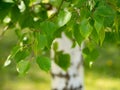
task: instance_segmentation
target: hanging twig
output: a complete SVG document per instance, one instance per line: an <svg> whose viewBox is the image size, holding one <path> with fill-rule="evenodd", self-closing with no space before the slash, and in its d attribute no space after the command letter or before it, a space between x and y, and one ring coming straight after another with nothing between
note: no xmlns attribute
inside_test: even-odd
<svg viewBox="0 0 120 90"><path fill-rule="evenodd" d="M0 36L0 40L1 40L7 30L8 30L9 26L10 25L6 26L5 26Z"/></svg>

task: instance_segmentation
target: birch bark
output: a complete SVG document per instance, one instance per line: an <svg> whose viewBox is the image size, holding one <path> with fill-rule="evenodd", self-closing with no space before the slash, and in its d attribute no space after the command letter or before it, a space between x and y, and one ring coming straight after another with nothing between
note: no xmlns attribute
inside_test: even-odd
<svg viewBox="0 0 120 90"><path fill-rule="evenodd" d="M52 90L84 90L84 70L83 66L82 53L82 45L80 48L77 44L73 49L72 46L72 42L63 32L61 38L57 38L54 42L57 42L59 46L58 47L58 51L62 51L61 50L70 55L71 65L66 72L60 68L60 67L55 64L54 59L52 62L52 68L51 72L52 78ZM51 57L54 58L55 54L52 48L51 53Z"/></svg>

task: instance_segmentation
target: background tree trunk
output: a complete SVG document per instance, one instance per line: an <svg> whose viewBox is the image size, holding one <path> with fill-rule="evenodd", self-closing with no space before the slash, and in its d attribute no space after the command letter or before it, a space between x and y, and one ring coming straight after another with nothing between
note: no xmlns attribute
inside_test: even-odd
<svg viewBox="0 0 120 90"><path fill-rule="evenodd" d="M61 38L56 39L54 42L57 42L59 46L58 47L58 51L59 51L63 50L65 54L66 53L70 55L71 62L71 66L68 68L67 72L66 72L59 67L59 66L54 63L54 61L52 61L52 68L51 72L52 76L52 90L84 90L84 85L83 87L84 83L83 85L84 81L84 71L83 67L82 52L82 45L81 48L77 45L73 48L72 47L72 42L63 32ZM51 57L54 58L54 54L55 55L53 50L51 50Z"/></svg>

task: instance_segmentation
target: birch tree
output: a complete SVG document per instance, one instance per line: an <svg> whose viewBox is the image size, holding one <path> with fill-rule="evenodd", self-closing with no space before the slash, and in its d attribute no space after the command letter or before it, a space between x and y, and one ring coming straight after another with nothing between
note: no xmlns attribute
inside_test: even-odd
<svg viewBox="0 0 120 90"><path fill-rule="evenodd" d="M52 61L51 76L52 74L52 90L83 90L84 80L83 81L84 77L83 61L82 54L82 50L83 46L76 45L75 47L72 47L72 42L63 32L61 38L58 38L54 40L53 45L53 46L51 53L51 57L52 57L54 61ZM54 47L56 47L55 45L59 45L57 47L56 50ZM57 60L60 58L61 61ZM63 61L64 59L64 63L62 63ZM63 67L63 69L61 68L59 67ZM69 68L66 67L70 66L69 67ZM68 61L69 60L71 61ZM66 63L68 64L65 64Z"/></svg>
<svg viewBox="0 0 120 90"><path fill-rule="evenodd" d="M0 23L5 29L1 30L0 39L4 36L4 33L8 30L14 30L18 38L16 45L11 51L6 60L4 66L8 66L12 61L16 62L17 71L18 71L20 75L25 75L29 69L31 64L31 60L34 60L42 70L46 71L51 73L52 77L52 90L83 90L84 88L83 80L84 76L83 61L85 61L89 63L97 58L98 54L96 47L102 46L103 42L110 41L120 43L120 0L0 0ZM83 47L83 41L85 46Z"/></svg>

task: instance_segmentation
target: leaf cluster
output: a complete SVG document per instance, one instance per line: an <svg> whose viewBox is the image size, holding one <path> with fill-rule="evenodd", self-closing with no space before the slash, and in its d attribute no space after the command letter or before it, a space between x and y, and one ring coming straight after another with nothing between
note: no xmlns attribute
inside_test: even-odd
<svg viewBox="0 0 120 90"><path fill-rule="evenodd" d="M9 27L2 31L3 32L7 29L14 30L16 34L18 37L18 42L15 47L11 52L7 61L11 60L15 60L18 64L19 72L22 74L27 72L29 65L31 57L36 60L40 68L46 71L50 70L51 62L50 64L51 60L45 55L48 55L48 51L50 51L53 40L61 36L61 32L64 32L73 42L73 46L77 42L80 46L83 41L84 41L86 45L86 47L83 51L85 58L92 60L97 58L93 58L98 56L96 53L96 46L102 46L103 42L109 42L120 43L120 0L49 0L46 2L43 0L0 0L0 24L1 24L6 27L6 26ZM56 63L65 70L66 70L69 65L69 59L70 59L69 55L58 52L56 58Z"/></svg>

